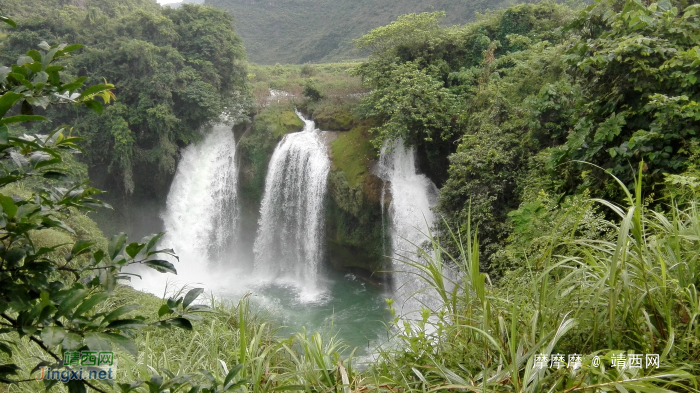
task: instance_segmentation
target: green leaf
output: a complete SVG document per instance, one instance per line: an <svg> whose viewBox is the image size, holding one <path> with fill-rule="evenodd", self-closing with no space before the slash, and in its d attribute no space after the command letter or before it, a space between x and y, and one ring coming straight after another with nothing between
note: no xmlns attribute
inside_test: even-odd
<svg viewBox="0 0 700 393"><path fill-rule="evenodd" d="M65 335L65 331L63 328L56 326L49 326L51 327L44 328L41 333L41 338L46 345L50 348L60 343L64 339Z"/></svg>
<svg viewBox="0 0 700 393"><path fill-rule="evenodd" d="M50 102L49 97L45 96L41 96L37 97L29 97L25 99L28 103L34 106L39 106L43 108L44 110L48 106Z"/></svg>
<svg viewBox="0 0 700 393"><path fill-rule="evenodd" d="M65 67L58 65L55 65L47 67L45 71L48 73L50 73L64 70L65 68Z"/></svg>
<svg viewBox="0 0 700 393"><path fill-rule="evenodd" d="M26 256L26 251L18 247L8 250L5 256L5 260L10 267L14 267L19 266L19 262Z"/></svg>
<svg viewBox="0 0 700 393"><path fill-rule="evenodd" d="M76 318L86 312L92 309L96 305L105 301L109 297L109 293L102 292L94 295L87 299L85 299L75 311L72 317Z"/></svg>
<svg viewBox="0 0 700 393"><path fill-rule="evenodd" d="M184 318L179 317L168 320L168 324L187 330L192 330L193 328L191 322Z"/></svg>
<svg viewBox="0 0 700 393"><path fill-rule="evenodd" d="M4 375L8 375L17 374L17 371L21 370L20 369L20 368L14 364L0 364L0 376Z"/></svg>
<svg viewBox="0 0 700 393"><path fill-rule="evenodd" d="M202 288L195 288L191 290L185 295L183 303L183 307L186 308L205 290Z"/></svg>
<svg viewBox="0 0 700 393"><path fill-rule="evenodd" d="M85 342L89 349L93 351L110 351L112 348L112 342L109 337L105 333L97 332L86 332L85 335Z"/></svg>
<svg viewBox="0 0 700 393"><path fill-rule="evenodd" d="M59 158L54 158L52 159L48 159L37 162L34 166L34 169L39 169L43 167L49 166L61 163L63 159Z"/></svg>
<svg viewBox="0 0 700 393"><path fill-rule="evenodd" d="M0 15L0 22L3 22L15 28L17 27L16 23L11 19L4 16Z"/></svg>
<svg viewBox="0 0 700 393"><path fill-rule="evenodd" d="M58 307L58 311L55 316L55 318L66 315L67 312L71 310L75 307L87 296L88 292L85 290L77 289L73 289L61 302Z"/></svg>
<svg viewBox="0 0 700 393"><path fill-rule="evenodd" d="M78 349L82 344L82 338L79 334L68 332L63 339L62 344L63 349L68 351Z"/></svg>
<svg viewBox="0 0 700 393"><path fill-rule="evenodd" d="M132 259L136 257L136 256L145 246L144 244L140 244L136 242L135 242L128 244L125 250L126 252Z"/></svg>
<svg viewBox="0 0 700 393"><path fill-rule="evenodd" d="M159 272L164 273L169 273L178 274L173 264L167 261L163 260L149 260L144 262L144 264L154 269Z"/></svg>
<svg viewBox="0 0 700 393"><path fill-rule="evenodd" d="M125 352L135 357L138 353L137 346L133 340L124 336L120 334L114 333L101 333L101 335L106 337L114 345Z"/></svg>
<svg viewBox="0 0 700 393"><path fill-rule="evenodd" d="M22 65L34 63L34 59L30 56L24 55L19 57L16 64L19 66L24 66Z"/></svg>
<svg viewBox="0 0 700 393"><path fill-rule="evenodd" d="M11 347L3 342L0 342L0 351L4 352L5 353L9 356L11 357L12 356L12 352Z"/></svg>
<svg viewBox="0 0 700 393"><path fill-rule="evenodd" d="M86 89L80 94L80 98L84 98L106 90L108 90L112 88L110 85L100 84L99 85L95 85L91 86Z"/></svg>
<svg viewBox="0 0 700 393"><path fill-rule="evenodd" d="M48 120L43 116L33 115L15 115L17 116L12 116L4 118L0 120L0 124L7 124L24 122L33 121L44 121Z"/></svg>
<svg viewBox="0 0 700 393"><path fill-rule="evenodd" d="M232 380L242 368L244 364L240 363L233 367L226 376L224 382L224 387L226 387Z"/></svg>
<svg viewBox="0 0 700 393"><path fill-rule="evenodd" d="M160 233L152 235L151 236L147 243L146 248L147 251L151 251L153 248L164 234L163 232Z"/></svg>
<svg viewBox="0 0 700 393"><path fill-rule="evenodd" d="M123 232L116 235L112 236L108 245L108 254L112 260L116 259L117 255L120 253L126 242L127 235Z"/></svg>
<svg viewBox="0 0 700 393"><path fill-rule="evenodd" d="M166 304L164 304L159 308L158 313L159 318L169 313L172 313L172 311L170 307Z"/></svg>
<svg viewBox="0 0 700 393"><path fill-rule="evenodd" d="M87 392L86 387L82 382L81 380L70 380L66 385L68 388L69 393L85 393Z"/></svg>
<svg viewBox="0 0 700 393"><path fill-rule="evenodd" d="M83 102L83 104L92 110L100 114L103 112L103 106L100 102L93 100L89 100L91 101L87 101Z"/></svg>
<svg viewBox="0 0 700 393"><path fill-rule="evenodd" d="M5 213L8 217L8 219L13 219L17 211L17 207L14 202L14 200L10 197L2 195L0 195L0 205Z"/></svg>
<svg viewBox="0 0 700 393"><path fill-rule="evenodd" d="M213 384L216 384L216 379L209 371L204 369L200 369L199 371Z"/></svg>
<svg viewBox="0 0 700 393"><path fill-rule="evenodd" d="M90 251L90 247L94 245L94 243L86 240L78 240L74 245L71 251L71 255L74 256L80 255L86 252Z"/></svg>
<svg viewBox="0 0 700 393"><path fill-rule="evenodd" d="M9 140L9 130L7 126L3 124L0 124L0 144L8 144Z"/></svg>
<svg viewBox="0 0 700 393"><path fill-rule="evenodd" d="M83 48L84 46L80 44L73 44L65 47L61 50L65 53L69 53L79 49Z"/></svg>
<svg viewBox="0 0 700 393"><path fill-rule="evenodd" d="M47 171L42 174L43 177L48 179L61 180L65 179L69 176L68 175L62 172L54 171Z"/></svg>
<svg viewBox="0 0 700 393"><path fill-rule="evenodd" d="M142 321L137 319L118 319L120 320L115 320L109 323L106 327L106 329L137 329L143 327L147 325Z"/></svg>
<svg viewBox="0 0 700 393"><path fill-rule="evenodd" d="M126 314L141 307L137 304L128 304L130 305L125 305L118 308L106 315L102 322L105 323L115 320L121 316Z"/></svg>
<svg viewBox="0 0 700 393"><path fill-rule="evenodd" d="M88 77L81 77L70 83L66 83L60 87L59 92L68 92L72 93L76 90L83 86L84 82L87 78Z"/></svg>
<svg viewBox="0 0 700 393"><path fill-rule="evenodd" d="M4 117L6 113L17 101L23 97L22 95L11 91L4 93L0 98L0 117Z"/></svg>

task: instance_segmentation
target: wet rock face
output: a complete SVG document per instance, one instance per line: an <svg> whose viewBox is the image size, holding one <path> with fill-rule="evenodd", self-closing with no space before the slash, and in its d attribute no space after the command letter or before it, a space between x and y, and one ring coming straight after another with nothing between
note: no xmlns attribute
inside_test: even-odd
<svg viewBox="0 0 700 393"><path fill-rule="evenodd" d="M388 240L384 231L383 218L380 202L381 196L382 180L373 175L368 175L362 183L352 187L348 185L345 175L341 170L329 173L328 192L328 199L326 207L326 234L327 258L330 265L335 269L352 272L375 282L383 282L386 274L381 272L389 269L385 256L385 248Z"/></svg>

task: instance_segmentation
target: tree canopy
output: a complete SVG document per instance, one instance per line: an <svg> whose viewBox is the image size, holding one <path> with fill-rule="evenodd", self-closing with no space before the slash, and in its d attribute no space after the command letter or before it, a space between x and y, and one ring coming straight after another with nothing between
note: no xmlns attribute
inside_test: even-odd
<svg viewBox="0 0 700 393"><path fill-rule="evenodd" d="M3 45L2 61L13 61L28 48L35 47L39 41L51 42L78 41L84 44L84 49L61 61L66 75L85 77L86 84L108 81L114 85L119 102L99 114L78 108L59 110L48 108L46 113L56 122L73 125L75 134L86 139L86 160L98 176L108 172L121 186L111 190L127 196L139 188L165 187L168 176L174 172L179 148L199 138L201 126L218 119L222 113L238 117L247 103L245 53L240 38L235 34L230 16L226 12L209 7L187 4L177 9L161 8L149 1L121 3L119 7L109 2L91 2L86 6L67 4L60 6L46 0L35 5L41 12L22 19L17 30L10 31ZM45 125L35 125L40 130L45 130Z"/></svg>
<svg viewBox="0 0 700 393"><path fill-rule="evenodd" d="M405 16L388 26L375 29L356 42L363 48L373 49L370 59L355 70L371 91L357 111L364 116L377 116L383 122L374 129L376 145L388 139L402 138L407 144L417 147L430 176L442 187L438 209L452 227L465 228L470 216L479 226L487 255L496 252L512 230L507 214L518 207L534 187L562 196L587 191L594 195L621 199L620 189L609 181L608 170L632 188L636 164L645 161L645 192L653 192L665 173L680 173L687 169L689 158L698 139L698 78L700 31L697 3L666 1L647 3L639 1L602 0L578 12L553 3L523 4L482 15L476 23L450 28L438 27L440 13ZM602 171L579 160L599 166Z"/></svg>

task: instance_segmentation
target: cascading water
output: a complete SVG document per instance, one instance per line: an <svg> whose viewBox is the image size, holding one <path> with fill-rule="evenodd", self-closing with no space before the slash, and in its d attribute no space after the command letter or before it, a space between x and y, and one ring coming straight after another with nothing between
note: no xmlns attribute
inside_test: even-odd
<svg viewBox="0 0 700 393"><path fill-rule="evenodd" d="M396 259L422 263L416 254L416 247L425 241L428 230L433 224L434 218L431 208L436 204L438 189L425 175L417 173L414 150L405 148L403 141L399 139L391 143L385 143L381 151L379 166L379 176L388 183L392 198L389 209L391 237L392 257ZM401 315L406 315L418 311L422 306L434 309L439 307L434 297L425 290L425 283L416 276L418 269L409 265L393 261L393 278L395 297L395 306Z"/></svg>
<svg viewBox="0 0 700 393"><path fill-rule="evenodd" d="M133 286L162 296L166 287L170 294L184 286L203 287L216 298L236 300L253 293L250 298L254 306L266 310L279 325L287 327L278 332L294 333L305 327L309 331L326 331L330 328L352 346L367 348L369 341L376 342L386 334L384 322L388 319L383 293L350 274L328 271L321 276L318 270L323 259L324 201L330 162L322 139L323 131L316 130L312 122L302 118L306 125L303 131L287 135L278 145L269 164L254 253L256 258L252 274L253 262L235 252L247 246L241 242L233 247L238 223L236 150L230 127L217 126L200 142L184 149L168 195L166 211L162 215L167 233L159 244L160 248L174 248L180 261L172 260L179 275L161 274L148 269L131 270L143 276L143 280L133 280Z"/></svg>
<svg viewBox="0 0 700 393"><path fill-rule="evenodd" d="M230 125L216 124L201 142L190 145L184 149L168 194L165 211L161 214L164 224L165 236L160 240L159 248L174 248L180 261L173 261L179 274L169 280L205 283L210 287L216 285L210 273L217 268L224 268L225 258L231 255L235 243L238 213L237 200L237 183L238 173L235 156L235 141ZM134 284L155 293L161 293L166 284L167 275L147 271L148 278Z"/></svg>
<svg viewBox="0 0 700 393"><path fill-rule="evenodd" d="M254 247L255 263L255 274L265 279L290 279L301 285L306 293L314 293L317 282L318 269L323 258L323 208L330 162L323 144L313 121L306 119L298 112L296 113L306 124L302 132L286 134L275 150L268 167L257 236Z"/></svg>
<svg viewBox="0 0 700 393"><path fill-rule="evenodd" d="M188 147L184 150L167 198L166 211L162 216L166 234L163 239L163 244L177 244L177 251L181 258L196 257L201 259L204 255L210 262L220 259L224 251L232 246L235 240L236 220L238 215L237 202L237 168L235 158L235 142L231 127L222 124L214 126L212 130L202 142Z"/></svg>

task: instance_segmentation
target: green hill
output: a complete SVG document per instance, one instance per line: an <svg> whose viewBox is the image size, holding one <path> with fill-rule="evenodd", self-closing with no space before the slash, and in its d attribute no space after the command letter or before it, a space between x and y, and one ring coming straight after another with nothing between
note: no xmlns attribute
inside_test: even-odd
<svg viewBox="0 0 700 393"><path fill-rule="evenodd" d="M38 18L55 16L60 10L65 12L72 8L74 12L87 11L91 8L98 9L110 18L116 18L138 10L152 12L156 12L161 8L155 0L121 0L117 1L111 0L3 0L1 3L2 8L6 14L17 20L21 20L27 18Z"/></svg>
<svg viewBox="0 0 700 393"><path fill-rule="evenodd" d="M328 0L207 0L205 4L228 10L234 17L237 31L243 39L249 58L259 64L322 62L338 61L366 57L353 48L352 40L357 38L374 28L388 24L400 15L430 11L445 11L447 15L443 22L447 25L462 24L474 19L476 12L504 7L508 2L504 0L356 0L350 1Z"/></svg>

